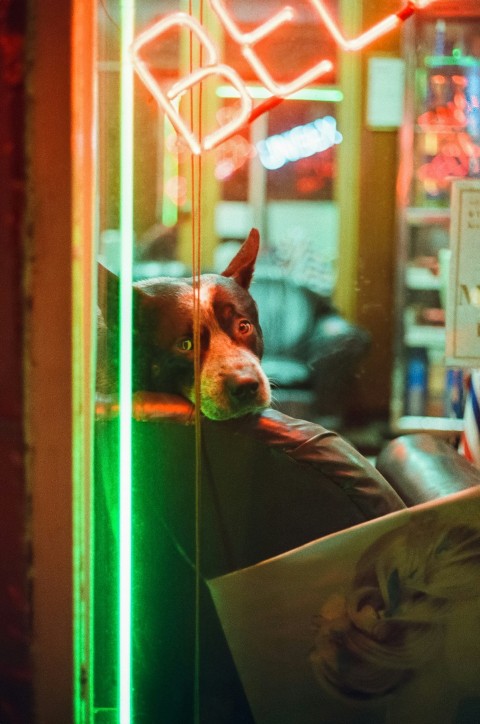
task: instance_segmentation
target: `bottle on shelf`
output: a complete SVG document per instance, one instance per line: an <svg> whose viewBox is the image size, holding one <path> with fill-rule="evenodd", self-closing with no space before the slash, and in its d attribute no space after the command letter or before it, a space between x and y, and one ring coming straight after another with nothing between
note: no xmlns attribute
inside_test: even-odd
<svg viewBox="0 0 480 724"><path fill-rule="evenodd" d="M428 384L428 359L426 350L423 348L412 348L409 352L406 370L405 401L405 415L420 416L425 415Z"/></svg>
<svg viewBox="0 0 480 724"><path fill-rule="evenodd" d="M445 392L445 417L462 419L464 414L465 395L464 382L464 374L463 370L456 368L446 369Z"/></svg>

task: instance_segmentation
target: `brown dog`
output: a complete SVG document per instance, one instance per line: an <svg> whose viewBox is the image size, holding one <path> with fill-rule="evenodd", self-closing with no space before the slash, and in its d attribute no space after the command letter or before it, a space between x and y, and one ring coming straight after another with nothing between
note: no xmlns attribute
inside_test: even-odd
<svg viewBox="0 0 480 724"><path fill-rule="evenodd" d="M237 254L222 274L203 274L200 279L200 383L201 411L208 418L218 420L233 418L262 410L270 404L270 385L260 365L263 343L256 305L248 291L253 274L259 247L259 233L253 229ZM175 279L161 277L134 284L134 368L133 391L177 394L195 402L193 329L193 311L194 295L192 279ZM118 304L118 278L101 266L99 272L100 291L99 364L99 387L102 392L111 392L116 373L115 364L118 357L118 324L111 322L112 311Z"/></svg>

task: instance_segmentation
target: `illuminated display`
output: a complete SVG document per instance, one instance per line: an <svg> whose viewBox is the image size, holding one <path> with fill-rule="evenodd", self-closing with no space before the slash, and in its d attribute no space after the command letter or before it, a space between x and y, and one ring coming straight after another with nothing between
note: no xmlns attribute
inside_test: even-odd
<svg viewBox="0 0 480 724"><path fill-rule="evenodd" d="M427 194L432 197L436 197L442 194L448 194L452 177L460 178L479 173L480 169L480 147L473 142L467 133L450 133L444 134L440 140L434 134L429 141L435 152L430 160L418 168L417 177L422 183Z"/></svg>
<svg viewBox="0 0 480 724"><path fill-rule="evenodd" d="M333 117L327 116L304 125L295 127L284 133L271 136L264 140L257 143L257 149L260 160L264 167L270 170L279 169L287 163L311 156L340 143L343 139L342 134L337 130L336 121Z"/></svg>
<svg viewBox="0 0 480 724"><path fill-rule="evenodd" d="M234 69L219 62L220 54L213 42L199 21L187 13L179 12L164 17L139 34L132 45L132 58L135 69L145 85L168 117L178 133L185 139L193 154L200 155L202 151L212 149L239 131L242 127L256 118L259 113L269 109L268 101L262 109L253 110L253 101L242 79ZM221 0L210 0L210 4L228 35L239 45L240 50L267 91L275 98L280 99L299 91L333 69L331 60L321 59L298 77L286 83L281 83L275 80L253 47L263 40L272 37L277 29L295 19L295 11L291 6L285 6L255 29L246 33L242 32ZM240 107L236 117L199 139L178 111L178 102L184 93L210 76L218 76L227 81L237 92L240 99ZM166 91L159 85L142 54L146 46L160 39L166 32L176 27L186 28L196 37L205 53L203 64L175 83ZM413 14L416 9L425 7L437 0L420 0L409 2L398 12L388 16L355 38L346 39L321 0L309 0L319 16L319 21L323 24L339 46L346 51L358 51L376 39L396 28Z"/></svg>
<svg viewBox="0 0 480 724"><path fill-rule="evenodd" d="M480 172L480 149L478 142L480 135L479 91L480 81L477 73L459 74L453 70L448 71L448 63L447 70L441 73L437 72L430 74L428 90L429 109L418 116L417 124L425 132L423 150L426 162L420 164L416 174L427 196L432 199L448 198L451 177L466 177ZM429 65L435 69L445 60L445 56L429 57ZM455 52L452 56L458 66L462 65L465 56Z"/></svg>
<svg viewBox="0 0 480 724"><path fill-rule="evenodd" d="M467 76L455 74L449 75L437 73L430 76L430 109L418 117L418 124L427 130L432 126L443 126L460 130L470 126L469 130L474 137L480 135L479 115L480 103L479 97L480 93L480 75L471 73Z"/></svg>

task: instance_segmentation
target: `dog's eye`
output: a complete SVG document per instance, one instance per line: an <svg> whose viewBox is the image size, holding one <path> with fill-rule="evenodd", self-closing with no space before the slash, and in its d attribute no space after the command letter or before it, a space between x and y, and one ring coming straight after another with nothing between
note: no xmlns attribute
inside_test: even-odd
<svg viewBox="0 0 480 724"><path fill-rule="evenodd" d="M240 320L238 325L238 329L240 333L246 335L246 334L250 334L253 328L252 324L249 320L245 319L241 319L243 320Z"/></svg>
<svg viewBox="0 0 480 724"><path fill-rule="evenodd" d="M176 345L179 350L183 352L188 352L192 350L193 348L193 343L192 339L188 337L185 337L178 340Z"/></svg>

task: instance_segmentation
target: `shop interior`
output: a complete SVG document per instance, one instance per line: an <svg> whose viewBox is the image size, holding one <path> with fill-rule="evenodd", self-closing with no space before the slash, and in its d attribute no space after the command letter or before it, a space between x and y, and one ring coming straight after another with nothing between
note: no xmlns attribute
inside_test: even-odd
<svg viewBox="0 0 480 724"><path fill-rule="evenodd" d="M480 508L480 333L480 10L475 0L297 0L290 4L237 0L5 1L0 4L0 212L6 235L0 267L5 352L3 356L0 440L6 480L2 514L0 716L1 724L155 724L472 723L480 720L479 620ZM236 387L239 348L243 377Z"/></svg>

